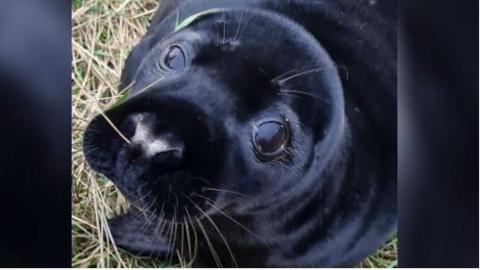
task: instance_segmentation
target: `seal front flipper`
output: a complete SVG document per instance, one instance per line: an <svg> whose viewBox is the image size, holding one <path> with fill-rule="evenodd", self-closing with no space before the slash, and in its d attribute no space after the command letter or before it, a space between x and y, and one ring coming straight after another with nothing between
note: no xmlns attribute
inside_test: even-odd
<svg viewBox="0 0 480 270"><path fill-rule="evenodd" d="M173 244L166 237L162 236L161 230L162 228L161 220L155 217L151 218L138 211L131 211L125 214L116 216L108 220L108 224L112 234L115 244L119 247L136 255L143 256L151 256L161 259L177 258L173 251L174 249ZM162 227L168 227L167 225Z"/></svg>

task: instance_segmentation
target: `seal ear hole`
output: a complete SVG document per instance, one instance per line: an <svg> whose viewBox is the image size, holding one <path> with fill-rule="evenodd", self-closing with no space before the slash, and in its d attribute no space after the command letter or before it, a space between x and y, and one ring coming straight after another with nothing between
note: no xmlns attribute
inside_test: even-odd
<svg viewBox="0 0 480 270"><path fill-rule="evenodd" d="M270 161L279 157L285 153L290 139L290 130L286 120L284 121L277 120L271 119L266 119L260 121L254 125L252 135L252 142L256 153L260 160L265 162Z"/></svg>

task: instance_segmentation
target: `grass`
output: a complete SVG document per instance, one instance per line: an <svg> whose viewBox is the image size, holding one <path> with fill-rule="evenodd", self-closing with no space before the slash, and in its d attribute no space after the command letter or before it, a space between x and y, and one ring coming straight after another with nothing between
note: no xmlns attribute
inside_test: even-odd
<svg viewBox="0 0 480 270"><path fill-rule="evenodd" d="M106 221L107 217L126 211L128 204L123 197L107 179L89 169L84 159L82 151L82 136L88 122L103 109L112 106L122 95L122 90L117 87L124 61L133 45L142 37L157 6L157 0L72 0L72 176L73 180L72 197L72 267L160 267L165 266L160 262L135 256L116 248L112 241ZM394 235L386 244L375 253L360 263L357 267L389 267L396 266L397 248L397 239Z"/></svg>

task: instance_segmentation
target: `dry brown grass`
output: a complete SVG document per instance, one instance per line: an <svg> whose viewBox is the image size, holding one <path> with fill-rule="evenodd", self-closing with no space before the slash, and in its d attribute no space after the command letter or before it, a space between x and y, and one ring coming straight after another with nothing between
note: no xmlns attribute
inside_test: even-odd
<svg viewBox="0 0 480 270"><path fill-rule="evenodd" d="M82 154L82 136L88 122L103 109L112 105L122 92L117 87L124 62L131 48L145 32L149 20L156 8L156 1L128 0L124 1L100 0L73 1L72 20L72 151L72 173L73 179L72 202L72 267L133 267L140 266L149 267L162 265L151 260L139 258L117 249L112 242L106 220L108 216L124 211L126 204L124 199L107 179L89 170Z"/></svg>
<svg viewBox="0 0 480 270"><path fill-rule="evenodd" d="M112 241L106 221L107 217L120 213L128 206L125 200L105 177L95 173L86 166L82 151L82 136L88 122L102 110L112 105L122 95L122 90L117 88L122 68L129 51L146 31L149 21L157 6L157 0L73 0L72 5L72 158L72 176L73 180L72 199L72 267L160 267L163 263L146 258L136 257L116 248ZM387 267L396 264L396 236L387 245L359 265L365 267Z"/></svg>

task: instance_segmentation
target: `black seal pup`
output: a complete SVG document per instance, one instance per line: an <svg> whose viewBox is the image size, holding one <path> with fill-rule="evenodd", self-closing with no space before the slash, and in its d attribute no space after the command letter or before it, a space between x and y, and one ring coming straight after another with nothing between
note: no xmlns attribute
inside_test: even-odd
<svg viewBox="0 0 480 270"><path fill-rule="evenodd" d="M107 176L134 206L130 212L112 219L110 224L116 244L131 252L165 260L192 262L193 266L300 267L351 266L376 249L390 234L396 225L396 58L395 1L349 0L296 1L248 0L241 1L201 0L162 1L147 33L129 55L122 76L121 87L129 87L129 97L105 112L109 122L101 115L92 120L85 133L84 148L87 161L93 169ZM112 128L109 121L119 128L119 133Z"/></svg>

